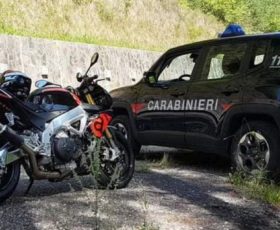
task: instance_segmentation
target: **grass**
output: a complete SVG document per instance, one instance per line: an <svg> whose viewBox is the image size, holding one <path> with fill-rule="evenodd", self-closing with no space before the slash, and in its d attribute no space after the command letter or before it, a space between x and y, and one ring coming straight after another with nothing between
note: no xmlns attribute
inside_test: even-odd
<svg viewBox="0 0 280 230"><path fill-rule="evenodd" d="M199 10L188 8L187 1L177 0L144 0L140 1L132 0L121 0L117 1L105 0L43 0L39 1L33 0L0 0L0 33L20 35L36 37L79 42L122 47L136 48L160 51L179 45L196 41L212 38L225 27L225 26L214 17L203 13Z"/></svg>
<svg viewBox="0 0 280 230"><path fill-rule="evenodd" d="M235 173L229 175L230 182L238 188L242 194L251 198L258 199L273 205L280 207L280 186L276 184L272 181L265 179L267 175L263 172L259 172L252 175L247 175L241 172L235 172Z"/></svg>

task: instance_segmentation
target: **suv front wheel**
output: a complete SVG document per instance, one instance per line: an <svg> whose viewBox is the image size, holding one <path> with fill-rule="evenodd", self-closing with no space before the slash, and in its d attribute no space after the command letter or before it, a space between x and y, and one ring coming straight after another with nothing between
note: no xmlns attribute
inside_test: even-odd
<svg viewBox="0 0 280 230"><path fill-rule="evenodd" d="M242 125L235 134L231 147L231 156L233 167L238 170L244 171L250 173L255 170L267 172L271 173L275 173L279 169L279 165L278 165L280 157L279 151L280 147L280 139L279 130L272 124L268 122L258 121L252 121Z"/></svg>
<svg viewBox="0 0 280 230"><path fill-rule="evenodd" d="M127 116L123 115L118 115L114 117L111 123L111 125L115 126L124 136L128 141L131 146L135 156L139 155L140 149L141 149L141 145L135 140L132 134L132 132L129 120Z"/></svg>

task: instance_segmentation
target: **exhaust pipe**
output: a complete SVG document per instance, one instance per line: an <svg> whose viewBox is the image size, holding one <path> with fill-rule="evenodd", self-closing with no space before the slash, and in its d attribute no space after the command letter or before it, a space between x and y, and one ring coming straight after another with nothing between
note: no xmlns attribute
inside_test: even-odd
<svg viewBox="0 0 280 230"><path fill-rule="evenodd" d="M65 175L58 172L44 172L39 169L38 166L36 159L36 152L33 151L29 146L24 143L24 139L9 127L0 123L0 137L1 137L12 144L16 147L21 149L28 155L30 163L32 170L32 176L36 179L40 180L41 179L60 179L64 177Z"/></svg>

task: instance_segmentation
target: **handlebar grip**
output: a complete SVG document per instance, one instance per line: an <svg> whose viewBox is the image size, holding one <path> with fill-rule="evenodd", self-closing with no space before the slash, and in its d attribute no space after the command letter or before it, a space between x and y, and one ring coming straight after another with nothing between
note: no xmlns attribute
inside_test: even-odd
<svg viewBox="0 0 280 230"><path fill-rule="evenodd" d="M81 82L84 78L84 76L78 76L76 77L78 82Z"/></svg>

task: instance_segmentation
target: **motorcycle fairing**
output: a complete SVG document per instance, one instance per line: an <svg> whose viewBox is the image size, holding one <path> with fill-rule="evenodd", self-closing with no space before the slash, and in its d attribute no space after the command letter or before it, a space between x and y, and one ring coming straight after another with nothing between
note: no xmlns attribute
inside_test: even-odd
<svg viewBox="0 0 280 230"><path fill-rule="evenodd" d="M51 138L58 130L65 129L77 135L82 136L84 132L87 127L87 123L88 115L86 111L80 106L77 106L77 107L57 117L50 122L50 123L46 124L46 129L43 131L42 136L42 142L44 146L44 154L48 156L50 156L51 152ZM80 123L78 130L71 125L79 121Z"/></svg>
<svg viewBox="0 0 280 230"><path fill-rule="evenodd" d="M77 135L82 136L84 132L87 127L87 123L88 115L81 105L74 108L67 107L67 110L48 112L49 111L44 111L40 105L29 103L25 103L17 99L10 93L0 88L0 98L3 102L1 95L4 95L4 102L10 106L12 106L11 110L18 116L24 121L22 122L28 123L31 127L35 127L42 131L41 141L43 150L41 154L49 156L51 155L51 138L57 131L61 129L65 129ZM71 125L79 121L79 127L75 128Z"/></svg>

